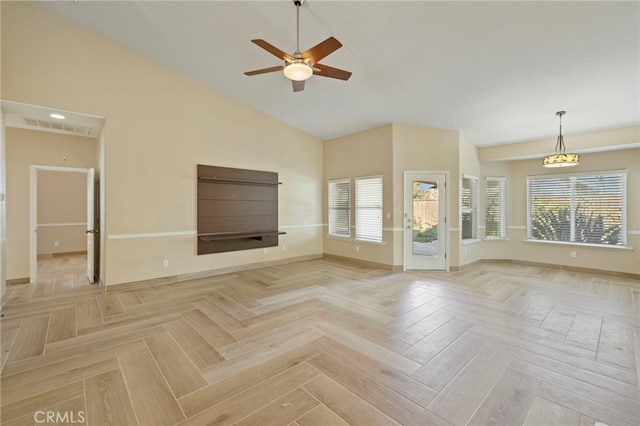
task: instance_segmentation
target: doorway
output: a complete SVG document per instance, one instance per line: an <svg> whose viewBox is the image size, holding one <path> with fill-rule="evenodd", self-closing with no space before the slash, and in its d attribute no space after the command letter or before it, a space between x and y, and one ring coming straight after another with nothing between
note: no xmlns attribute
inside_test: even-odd
<svg viewBox="0 0 640 426"><path fill-rule="evenodd" d="M404 207L404 270L447 270L446 250L447 246L446 235L446 173L412 172L405 172Z"/></svg>
<svg viewBox="0 0 640 426"><path fill-rule="evenodd" d="M95 205L95 169L31 165L30 195L30 282L38 282L38 260L39 254L45 251L61 254L71 254L86 250L86 276L89 283L94 283L96 275L96 248L94 236L96 232ZM49 197L39 197L39 192L46 192L42 189L48 189ZM59 186L57 195L53 190L56 181L64 184ZM50 246L47 250L39 250L39 244ZM39 200L44 204L39 210ZM86 210L86 216L81 213Z"/></svg>

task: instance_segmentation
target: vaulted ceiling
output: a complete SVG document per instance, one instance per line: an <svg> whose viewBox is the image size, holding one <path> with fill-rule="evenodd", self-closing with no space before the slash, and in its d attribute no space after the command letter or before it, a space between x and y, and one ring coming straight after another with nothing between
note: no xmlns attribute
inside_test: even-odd
<svg viewBox="0 0 640 426"><path fill-rule="evenodd" d="M295 127L324 140L389 123L460 129L478 147L554 137L558 130L556 111L566 110L562 133L568 135L640 124L640 2L522 1L305 1L300 10L300 46L303 51L332 35L344 46L320 62L354 72L349 82L312 76L303 92L293 93L290 82L280 72L247 77L245 71L282 64L277 58L249 42L258 37L292 54L296 46L296 9L292 1L38 1L43 7L87 27Z"/></svg>

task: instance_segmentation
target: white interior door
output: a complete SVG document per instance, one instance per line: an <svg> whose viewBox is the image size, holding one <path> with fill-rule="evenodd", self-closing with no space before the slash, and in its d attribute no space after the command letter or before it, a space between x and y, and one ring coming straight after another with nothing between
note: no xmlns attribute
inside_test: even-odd
<svg viewBox="0 0 640 426"><path fill-rule="evenodd" d="M95 193L95 170L91 167L87 172L87 228L86 232L87 242L87 277L90 283L95 283L95 235L97 231L95 228L95 199L94 201Z"/></svg>
<svg viewBox="0 0 640 426"><path fill-rule="evenodd" d="M404 227L404 253L405 269L414 270L447 270L446 253L446 220L445 216L446 186L446 175L442 173L431 173L405 172L405 183L404 198L405 202Z"/></svg>

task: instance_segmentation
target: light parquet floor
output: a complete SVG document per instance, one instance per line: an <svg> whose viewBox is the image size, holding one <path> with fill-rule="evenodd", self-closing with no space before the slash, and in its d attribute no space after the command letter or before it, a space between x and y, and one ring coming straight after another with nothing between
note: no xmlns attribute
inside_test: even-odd
<svg viewBox="0 0 640 426"><path fill-rule="evenodd" d="M177 283L107 294L82 280L82 270L70 260L65 266L72 276L43 275L40 283L12 286L2 320L1 424L8 425L34 424L34 413L43 412L63 413L68 424L111 425L237 424L244 425L516 425L639 425L640 286L637 281L512 264L481 264L460 272L396 272L320 259Z"/></svg>

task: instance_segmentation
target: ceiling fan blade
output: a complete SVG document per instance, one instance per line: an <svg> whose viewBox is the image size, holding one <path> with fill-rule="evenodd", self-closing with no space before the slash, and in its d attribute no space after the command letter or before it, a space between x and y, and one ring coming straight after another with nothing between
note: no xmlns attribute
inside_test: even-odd
<svg viewBox="0 0 640 426"><path fill-rule="evenodd" d="M352 73L347 71L316 63L314 66L313 74L319 76L327 77L332 78L343 80L347 80L351 77Z"/></svg>
<svg viewBox="0 0 640 426"><path fill-rule="evenodd" d="M325 40L317 45L302 53L301 56L305 61L313 65L321 60L341 47L342 45L338 40L333 37L330 37Z"/></svg>
<svg viewBox="0 0 640 426"><path fill-rule="evenodd" d="M284 68L284 66L275 66L273 67L265 68L246 72L244 73L245 75L250 76L267 73L279 71L282 71Z"/></svg>
<svg viewBox="0 0 640 426"><path fill-rule="evenodd" d="M296 92L302 91L304 90L305 82L304 80L300 81L292 80L293 91Z"/></svg>
<svg viewBox="0 0 640 426"><path fill-rule="evenodd" d="M254 39L250 41L252 42L270 53L279 58L291 62L295 59L290 55L281 50L262 39Z"/></svg>

